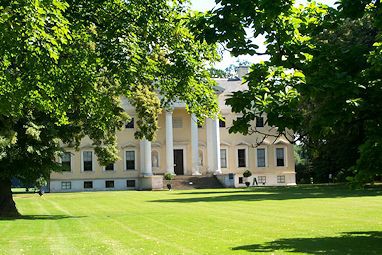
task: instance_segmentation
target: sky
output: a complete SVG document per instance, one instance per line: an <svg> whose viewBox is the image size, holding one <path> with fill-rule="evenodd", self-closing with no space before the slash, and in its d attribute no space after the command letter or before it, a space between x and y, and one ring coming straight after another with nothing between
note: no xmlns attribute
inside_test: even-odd
<svg viewBox="0 0 382 255"><path fill-rule="evenodd" d="M215 67L220 69L224 69L230 65L230 64L234 64L238 61L247 61L251 63L257 63L262 60L266 60L267 56L260 56L262 57L256 56L244 55L237 57L239 58L233 57L232 57L228 51L223 51L222 61L216 64ZM194 10L202 11L203 12L212 9L216 5L214 0L191 0L191 8ZM330 6L334 6L334 3L339 0L317 0L317 2L321 2L326 4ZM297 5L298 4L303 4L307 2L306 0L296 0Z"/></svg>

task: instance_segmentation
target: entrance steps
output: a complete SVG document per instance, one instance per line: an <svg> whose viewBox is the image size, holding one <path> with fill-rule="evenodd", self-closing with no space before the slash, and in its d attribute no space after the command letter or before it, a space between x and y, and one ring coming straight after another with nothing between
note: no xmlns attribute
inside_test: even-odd
<svg viewBox="0 0 382 255"><path fill-rule="evenodd" d="M212 175L206 176L205 175L201 176L190 176L178 175L174 177L175 178L171 181L172 185L172 189L178 190L197 189L221 188L223 188L222 184L218 181L216 177ZM167 181L164 181L164 189L167 189L166 184L167 186Z"/></svg>

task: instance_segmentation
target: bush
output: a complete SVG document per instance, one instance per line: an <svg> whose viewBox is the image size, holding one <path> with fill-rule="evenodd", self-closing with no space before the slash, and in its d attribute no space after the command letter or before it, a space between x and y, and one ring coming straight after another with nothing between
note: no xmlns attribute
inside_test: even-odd
<svg viewBox="0 0 382 255"><path fill-rule="evenodd" d="M247 170L245 170L243 174L244 177L247 178L251 176L252 176L252 175L251 171Z"/></svg>
<svg viewBox="0 0 382 255"><path fill-rule="evenodd" d="M167 180L172 180L174 177L174 175L168 172L164 174L164 179Z"/></svg>

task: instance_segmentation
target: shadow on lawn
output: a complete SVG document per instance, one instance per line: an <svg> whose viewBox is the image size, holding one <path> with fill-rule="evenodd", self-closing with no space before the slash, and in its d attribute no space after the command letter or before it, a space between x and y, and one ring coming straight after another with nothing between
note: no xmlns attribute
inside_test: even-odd
<svg viewBox="0 0 382 255"><path fill-rule="evenodd" d="M260 252L272 253L276 251L282 251L311 254L332 254L336 255L349 254L382 254L382 232L376 231L371 231L369 232L344 232L341 236L331 237L307 238L301 238L281 239L263 244L256 244L240 246L231 249L235 251Z"/></svg>
<svg viewBox="0 0 382 255"><path fill-rule="evenodd" d="M192 192L173 193L177 196L186 195L195 195L192 197L157 200L153 200L149 202L176 202L181 203L204 202L215 202L238 201L251 201L274 200L305 199L303 198L339 198L354 197L377 196L382 196L382 191L381 187L376 187L360 190L351 190L346 186L331 185L325 186L314 185L314 186L281 187L259 187L246 189L230 190L223 190L200 192L196 191ZM197 196L199 195L212 195L210 196Z"/></svg>
<svg viewBox="0 0 382 255"><path fill-rule="evenodd" d="M59 215L19 215L21 216L13 217L0 217L0 221L5 220L3 221L16 220L55 220L70 219L74 219L83 218L87 216L77 216Z"/></svg>

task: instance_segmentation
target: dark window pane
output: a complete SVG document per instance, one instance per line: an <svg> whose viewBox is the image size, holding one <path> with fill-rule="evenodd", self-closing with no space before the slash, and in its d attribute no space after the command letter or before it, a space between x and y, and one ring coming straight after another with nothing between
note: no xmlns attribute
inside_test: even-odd
<svg viewBox="0 0 382 255"><path fill-rule="evenodd" d="M114 188L114 181L105 181L105 187L108 188Z"/></svg>
<svg viewBox="0 0 382 255"><path fill-rule="evenodd" d="M125 127L127 128L134 129L134 118L132 118L130 122L126 123Z"/></svg>
<svg viewBox="0 0 382 255"><path fill-rule="evenodd" d="M126 151L126 170L135 170L135 151Z"/></svg>
<svg viewBox="0 0 382 255"><path fill-rule="evenodd" d="M243 182L243 177L239 177L239 184L242 184Z"/></svg>
<svg viewBox="0 0 382 255"><path fill-rule="evenodd" d="M261 148L258 148L257 151L257 166L260 167L265 167L265 149Z"/></svg>
<svg viewBox="0 0 382 255"><path fill-rule="evenodd" d="M223 128L227 126L226 125L225 119L221 120L219 118L219 127Z"/></svg>
<svg viewBox="0 0 382 255"><path fill-rule="evenodd" d="M93 182L91 181L84 181L84 187L85 189L89 189L93 188Z"/></svg>
<svg viewBox="0 0 382 255"><path fill-rule="evenodd" d="M245 153L245 149L239 149L238 152L238 167L246 167L246 160Z"/></svg>
<svg viewBox="0 0 382 255"><path fill-rule="evenodd" d="M66 152L62 154L61 159L61 164L63 167L63 171L71 171L71 154L72 153Z"/></svg>
<svg viewBox="0 0 382 255"><path fill-rule="evenodd" d="M108 165L105 167L106 172L107 171L114 171L114 164L112 163Z"/></svg>
<svg viewBox="0 0 382 255"><path fill-rule="evenodd" d="M264 127L264 118L262 117L256 117L256 127Z"/></svg>
<svg viewBox="0 0 382 255"><path fill-rule="evenodd" d="M84 151L83 154L83 168L84 166L83 170L86 171L91 171L93 170L92 159L93 161L92 156L92 152L90 151Z"/></svg>
<svg viewBox="0 0 382 255"><path fill-rule="evenodd" d="M276 162L277 166L285 166L284 153L284 148L276 148Z"/></svg>
<svg viewBox="0 0 382 255"><path fill-rule="evenodd" d="M126 185L127 183L127 187L135 187L135 180L127 180Z"/></svg>

